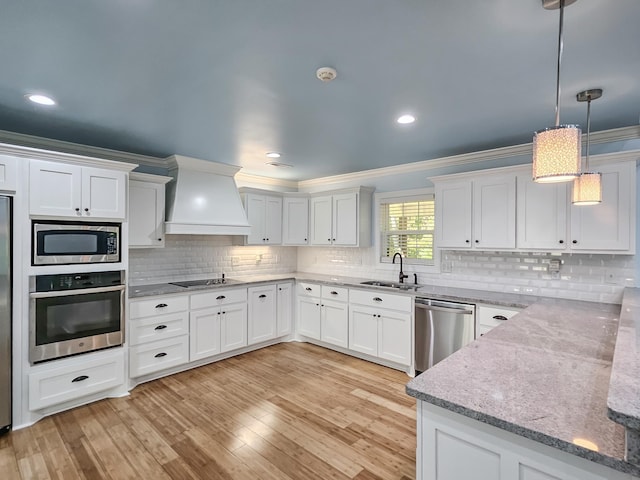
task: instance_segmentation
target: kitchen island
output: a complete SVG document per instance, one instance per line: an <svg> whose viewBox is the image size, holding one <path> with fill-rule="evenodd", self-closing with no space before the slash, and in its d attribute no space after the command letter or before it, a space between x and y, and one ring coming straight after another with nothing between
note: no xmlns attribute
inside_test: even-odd
<svg viewBox="0 0 640 480"><path fill-rule="evenodd" d="M505 324L465 347L408 383L406 393L418 399L418 429L417 478L443 480L469 478L484 479L630 479L640 475L640 466L625 460L625 428L608 417L607 399L620 310L619 306L576 301L543 299L528 308Z"/></svg>

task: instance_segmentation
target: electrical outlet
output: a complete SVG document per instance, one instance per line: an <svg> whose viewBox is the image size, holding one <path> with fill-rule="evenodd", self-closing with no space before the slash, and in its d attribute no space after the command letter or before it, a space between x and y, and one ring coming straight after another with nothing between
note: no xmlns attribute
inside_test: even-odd
<svg viewBox="0 0 640 480"><path fill-rule="evenodd" d="M604 280L606 284L611 284L616 285L617 283L617 278L615 274L612 270L606 270L605 273L605 278Z"/></svg>

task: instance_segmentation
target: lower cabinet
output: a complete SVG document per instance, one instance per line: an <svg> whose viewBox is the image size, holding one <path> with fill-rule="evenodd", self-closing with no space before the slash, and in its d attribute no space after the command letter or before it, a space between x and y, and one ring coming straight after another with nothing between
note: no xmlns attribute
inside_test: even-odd
<svg viewBox="0 0 640 480"><path fill-rule="evenodd" d="M264 285L266 286L250 287L248 290L249 303L248 318L248 344L251 345L275 338L277 334L277 285Z"/></svg>
<svg viewBox="0 0 640 480"><path fill-rule="evenodd" d="M476 338L482 336L494 328L500 325L510 318L514 316L522 310L520 309L507 307L488 305L484 305L478 304L476 311Z"/></svg>
<svg viewBox="0 0 640 480"><path fill-rule="evenodd" d="M116 348L111 351L99 352L78 357L60 360L43 365L34 367L28 376L29 386L29 410L37 410L93 394L123 385L125 376L124 365L124 353L122 348Z"/></svg>
<svg viewBox="0 0 640 480"><path fill-rule="evenodd" d="M340 287L301 283L298 290L298 333L307 337L323 341L323 342L347 348L348 344L348 320L349 316L348 303L348 289Z"/></svg>
<svg viewBox="0 0 640 480"><path fill-rule="evenodd" d="M420 400L417 400L417 457L416 480L456 480L465 479L488 480L512 479L533 480L632 480L631 474L624 474L593 462L455 413Z"/></svg>
<svg viewBox="0 0 640 480"><path fill-rule="evenodd" d="M288 335L293 333L293 284L289 282L277 284L277 337Z"/></svg>
<svg viewBox="0 0 640 480"><path fill-rule="evenodd" d="M129 364L130 376L133 378L149 374L186 363L189 359L189 342L187 336L183 335L176 337L142 344L130 347L129 355L130 365Z"/></svg>
<svg viewBox="0 0 640 480"><path fill-rule="evenodd" d="M412 348L412 330L411 297L377 292L357 290L350 290L349 325L349 338L348 347L352 350L393 362L405 366L410 366L412 362L411 356ZM388 306L392 308L385 308L380 305Z"/></svg>
<svg viewBox="0 0 640 480"><path fill-rule="evenodd" d="M190 302L189 355L189 361L198 360L243 347L247 345L247 288L230 290L218 290L191 295Z"/></svg>

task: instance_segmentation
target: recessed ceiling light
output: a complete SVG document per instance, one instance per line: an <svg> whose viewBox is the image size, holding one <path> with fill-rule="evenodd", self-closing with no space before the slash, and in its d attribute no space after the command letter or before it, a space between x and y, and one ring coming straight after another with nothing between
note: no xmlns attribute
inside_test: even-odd
<svg viewBox="0 0 640 480"><path fill-rule="evenodd" d="M397 122L400 124L410 124L412 123L416 120L414 116L409 114L405 114L399 117L398 116Z"/></svg>
<svg viewBox="0 0 640 480"><path fill-rule="evenodd" d="M51 106L56 105L56 102L50 97L40 94L29 94L25 96L25 97L32 102L35 103L42 105Z"/></svg>
<svg viewBox="0 0 640 480"><path fill-rule="evenodd" d="M281 156L281 154L277 152L269 152L265 155L269 158L280 158Z"/></svg>

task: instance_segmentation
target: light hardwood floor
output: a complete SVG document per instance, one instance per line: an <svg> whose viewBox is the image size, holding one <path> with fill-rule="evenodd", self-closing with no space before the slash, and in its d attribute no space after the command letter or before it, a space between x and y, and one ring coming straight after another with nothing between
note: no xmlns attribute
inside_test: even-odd
<svg viewBox="0 0 640 480"><path fill-rule="evenodd" d="M137 386L128 397L105 400L46 418L35 425L0 437L0 476L3 480L22 479L267 479L271 480L352 479L415 479L415 400L404 393L407 376L403 373L308 344L287 342Z"/></svg>

